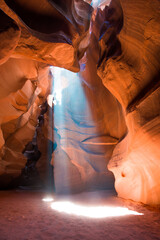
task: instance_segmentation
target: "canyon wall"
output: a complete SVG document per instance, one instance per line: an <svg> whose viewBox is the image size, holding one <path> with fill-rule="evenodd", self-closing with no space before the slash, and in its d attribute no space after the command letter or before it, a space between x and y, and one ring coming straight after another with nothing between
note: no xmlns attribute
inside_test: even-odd
<svg viewBox="0 0 160 240"><path fill-rule="evenodd" d="M38 127L38 118L41 113L41 108L51 90L52 84L52 80L49 66L54 65L75 71L79 71L79 65L78 60L84 49L78 47L81 40L86 37L90 16L92 12L92 8L88 4L81 1L61 1L57 2L44 0L40 2L38 1L16 1L0 0L0 84L0 187L3 188L10 186L14 179L18 177L25 166L27 161L26 157L23 153L27 144L31 142L37 129L39 139L43 135ZM42 146L41 141L37 140L40 146ZM44 168L39 164L40 171ZM45 152L47 155L47 148Z"/></svg>
<svg viewBox="0 0 160 240"><path fill-rule="evenodd" d="M34 135L37 124L37 120L41 110L40 108L41 104L45 101L46 97L49 92L50 81L48 76L49 72L48 66L42 63L39 63L32 60L16 58L11 58L0 66L1 78L1 87L0 110L1 135L0 142L1 151L0 172L0 186L3 187L7 186L13 178L15 178L21 174L21 171L24 167L26 163L26 158L22 153L26 146L32 139Z"/></svg>
<svg viewBox="0 0 160 240"><path fill-rule="evenodd" d="M116 97L121 104L125 112L125 117L128 130L128 134L116 147L109 163L108 168L114 173L115 179L115 187L118 194L121 197L149 204L155 204L160 203L160 181L159 177L160 169L160 153L159 149L160 139L160 53L160 6L159 1L125 1L122 0L118 1L112 1L110 8L106 10L105 17L110 26L102 37L100 41L101 48L103 52L105 44L106 48L98 69L98 73L107 89ZM123 16L123 26L119 34L117 31L116 18L118 16L117 12L116 4L120 4ZM111 58L109 51L112 47L118 50L119 45L119 54L113 54ZM112 42L109 42L108 38L112 38ZM112 15L109 14L112 8ZM117 40L120 43L117 45Z"/></svg>

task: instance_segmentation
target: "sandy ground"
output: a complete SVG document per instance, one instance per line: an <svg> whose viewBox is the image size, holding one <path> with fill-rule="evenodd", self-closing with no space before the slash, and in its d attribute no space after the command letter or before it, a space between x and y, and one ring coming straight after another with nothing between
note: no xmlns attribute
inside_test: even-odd
<svg viewBox="0 0 160 240"><path fill-rule="evenodd" d="M16 190L18 191L0 191L0 240L46 240L50 239L55 240L134 240L149 240L160 239L160 209L156 209L132 202L117 198L109 192L105 191L76 194L67 199L76 203L92 205L101 205L124 206L130 209L145 214L137 216L133 215L117 217L111 217L100 219L95 219L79 216L69 215L65 213L60 213L51 209L51 203L43 202L42 199L47 195L43 192L32 192ZM56 201L63 200L67 198L65 197L61 198L54 196Z"/></svg>

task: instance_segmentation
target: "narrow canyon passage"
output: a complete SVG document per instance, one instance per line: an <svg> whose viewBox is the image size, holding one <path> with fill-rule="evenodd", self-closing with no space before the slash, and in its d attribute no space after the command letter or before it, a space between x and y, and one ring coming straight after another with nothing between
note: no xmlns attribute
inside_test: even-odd
<svg viewBox="0 0 160 240"><path fill-rule="evenodd" d="M0 240L66 240L125 240L160 240L160 89L160 0L153 0L15 0L0 0Z"/></svg>

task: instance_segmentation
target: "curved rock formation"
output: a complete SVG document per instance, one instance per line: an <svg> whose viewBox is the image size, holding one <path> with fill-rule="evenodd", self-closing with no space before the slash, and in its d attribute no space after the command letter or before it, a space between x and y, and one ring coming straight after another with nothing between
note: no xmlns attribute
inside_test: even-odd
<svg viewBox="0 0 160 240"><path fill-rule="evenodd" d="M22 169L25 165L26 159L22 153L27 143L31 141L35 133L38 117L41 111L39 107L45 100L50 91L52 81L49 72L49 65L55 65L76 71L79 71L78 55L80 51L78 48L79 42L86 36L86 32L89 27L89 19L93 9L88 4L81 1L69 1L65 2L61 1L50 1L44 0L39 3L39 1L18 1L0 0L1 9L0 14L1 33L0 34L0 71L1 75L0 82L1 87L0 92L0 148L1 152L0 171L0 187L8 186L11 181L20 174Z"/></svg>
<svg viewBox="0 0 160 240"><path fill-rule="evenodd" d="M18 1L0 0L2 10L6 13L16 21L20 27L22 32L20 38L19 43L14 53L14 55L19 57L23 56L28 57L37 61L43 62L48 64L66 68L73 71L79 71L78 57L77 54L78 47L80 40L84 38L87 30L89 26L89 22L90 16L92 12L92 7L86 3L81 1L77 1L73 0L64 2L44 0L39 5L39 1ZM83 8L83 15L81 13ZM54 21L57 24L53 24ZM12 11L11 13L10 8Z"/></svg>
<svg viewBox="0 0 160 240"><path fill-rule="evenodd" d="M1 159L0 164L1 168L1 175L0 177L1 181L0 186L4 187L10 182L12 178L19 176L23 167L25 166L26 160L22 153L24 149L26 144L31 141L34 135L37 124L37 119L40 113L39 105L44 101L46 97L49 92L50 78L47 78L48 71L48 67L43 64L34 62L34 61L22 59L9 59L6 63L0 66L2 75L2 87L4 87L5 91L2 90L0 105L1 138L0 144L1 148Z"/></svg>
<svg viewBox="0 0 160 240"><path fill-rule="evenodd" d="M159 94L160 64L159 58L160 56L160 6L158 1L145 1L133 1L127 2L120 0L123 12L123 27L118 37L120 43L122 54L116 58L108 59L107 54L98 70L98 73L104 84L119 101L122 105L126 112L126 121L128 129L128 134L124 140L118 144L114 151L113 156L109 164L109 169L115 174L115 186L119 196L150 204L158 204L160 201L160 188L158 172L160 172L159 163L159 119L160 109Z"/></svg>

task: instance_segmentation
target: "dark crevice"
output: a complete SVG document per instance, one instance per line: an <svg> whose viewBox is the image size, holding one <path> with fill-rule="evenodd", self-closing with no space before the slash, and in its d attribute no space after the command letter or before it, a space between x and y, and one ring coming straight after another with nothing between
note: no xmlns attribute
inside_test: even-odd
<svg viewBox="0 0 160 240"><path fill-rule="evenodd" d="M121 30L123 26L123 11L121 6L118 0L112 0L112 1L109 7L107 5L104 10L99 10L98 13L101 17L103 19L100 31L99 41L100 41L106 46L100 47L100 55L99 60L97 66L99 68L101 66L102 62L106 61L110 58L113 58L121 55L122 51L121 50L121 44L117 36ZM98 15L97 18L100 18Z"/></svg>

